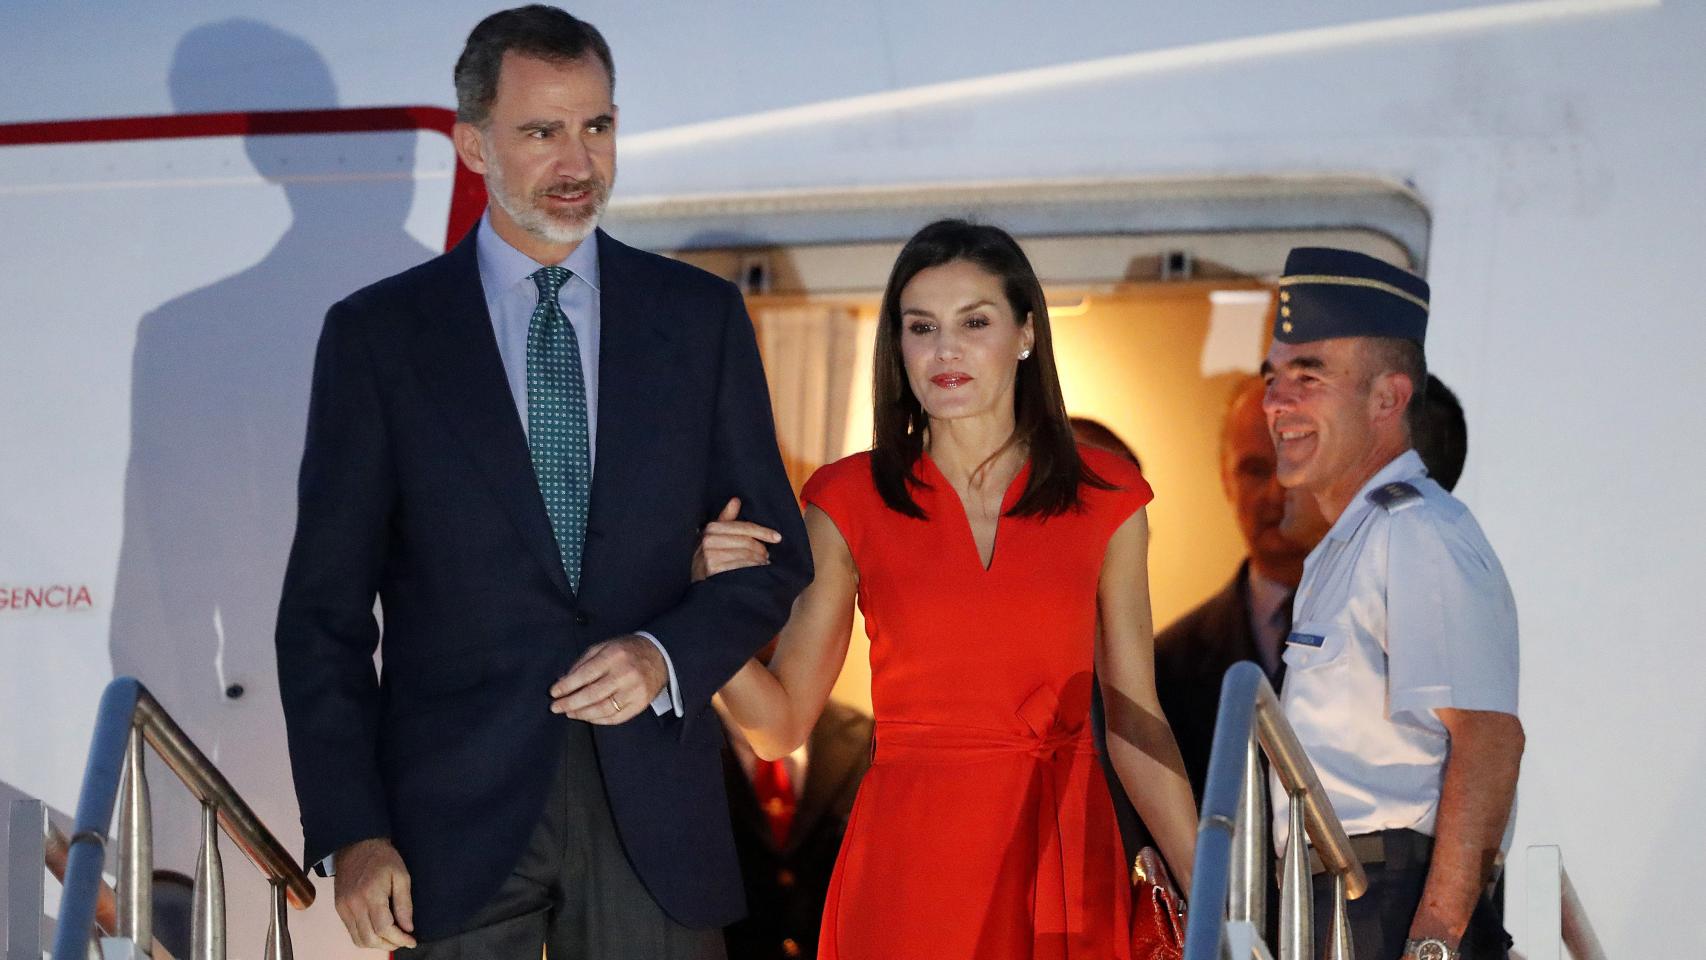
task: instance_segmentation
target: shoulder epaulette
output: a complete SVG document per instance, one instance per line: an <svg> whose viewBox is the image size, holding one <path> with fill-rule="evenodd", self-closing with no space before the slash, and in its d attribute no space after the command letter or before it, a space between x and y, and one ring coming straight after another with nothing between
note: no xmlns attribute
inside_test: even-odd
<svg viewBox="0 0 1706 960"><path fill-rule="evenodd" d="M1409 483L1399 481L1386 484L1370 492L1366 497L1369 501L1381 507L1388 512L1395 512L1421 502L1423 498L1421 492Z"/></svg>

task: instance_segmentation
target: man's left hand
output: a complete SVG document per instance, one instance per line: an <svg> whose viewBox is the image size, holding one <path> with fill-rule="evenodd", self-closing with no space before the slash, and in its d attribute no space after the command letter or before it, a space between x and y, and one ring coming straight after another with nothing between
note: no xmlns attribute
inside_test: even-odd
<svg viewBox="0 0 1706 960"><path fill-rule="evenodd" d="M574 666L550 688L552 712L594 724L611 725L623 723L647 710L667 683L667 668L658 649L645 637L629 634L596 644L587 650Z"/></svg>

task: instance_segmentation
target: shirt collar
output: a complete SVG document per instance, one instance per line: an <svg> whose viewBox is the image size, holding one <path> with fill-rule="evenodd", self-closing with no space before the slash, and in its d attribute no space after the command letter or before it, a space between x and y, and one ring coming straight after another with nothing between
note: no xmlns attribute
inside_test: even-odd
<svg viewBox="0 0 1706 960"><path fill-rule="evenodd" d="M493 291L504 291L528 279L542 267L539 263L503 239L491 225L489 211L480 219L476 244L476 253L482 281ZM595 290L599 289L599 262L596 231L579 244L560 265L569 270L579 279Z"/></svg>
<svg viewBox="0 0 1706 960"><path fill-rule="evenodd" d="M1374 505L1366 497L1371 491L1390 483L1415 479L1426 476L1426 468L1417 452L1410 448L1384 466L1359 489L1344 511L1328 532L1327 537L1338 540L1349 540L1368 512Z"/></svg>

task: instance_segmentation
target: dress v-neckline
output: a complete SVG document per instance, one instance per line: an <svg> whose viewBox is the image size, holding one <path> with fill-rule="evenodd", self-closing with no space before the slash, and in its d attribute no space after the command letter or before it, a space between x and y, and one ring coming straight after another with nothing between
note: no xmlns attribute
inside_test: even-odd
<svg viewBox="0 0 1706 960"><path fill-rule="evenodd" d="M961 527L970 548L972 560L980 572L987 574L993 570L994 563L1001 551L1003 524L1008 512L1017 502L1024 481L1028 478L1031 462L1028 456L1022 461L1019 469L1010 481L1004 494L996 519L996 530L991 546L989 560L985 562L978 544L967 507L958 490L927 452L923 451L920 458L942 483L960 509L962 523Z"/></svg>

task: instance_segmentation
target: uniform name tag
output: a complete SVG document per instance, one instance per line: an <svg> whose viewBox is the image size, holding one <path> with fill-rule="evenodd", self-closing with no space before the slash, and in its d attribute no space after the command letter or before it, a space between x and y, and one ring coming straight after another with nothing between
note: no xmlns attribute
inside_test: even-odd
<svg viewBox="0 0 1706 960"><path fill-rule="evenodd" d="M1318 648L1324 646L1325 636L1296 632L1292 632L1287 639L1288 643Z"/></svg>

